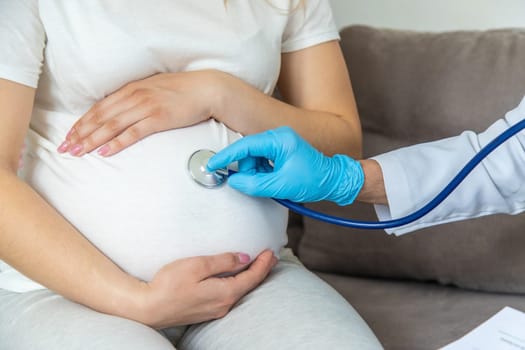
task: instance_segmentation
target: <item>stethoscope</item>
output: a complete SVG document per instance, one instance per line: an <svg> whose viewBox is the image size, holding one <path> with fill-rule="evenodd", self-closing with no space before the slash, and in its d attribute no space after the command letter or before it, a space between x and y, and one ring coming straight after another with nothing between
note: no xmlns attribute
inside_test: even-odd
<svg viewBox="0 0 525 350"><path fill-rule="evenodd" d="M341 226L364 229L384 229L398 227L408 224L422 217L428 213L441 203L466 177L477 165L495 149L520 131L525 128L525 119L505 130L499 135L479 151L435 197L424 206L418 210L402 218L384 221L378 221L374 222L349 219L332 216L312 210L292 201L272 198L277 202L298 214L329 223ZM220 169L213 172L209 172L206 166L209 159L216 153L212 151L203 149L195 152L191 155L188 161L188 171L190 175L196 183L207 188L215 188L223 185L226 181L229 175L236 172L226 169Z"/></svg>

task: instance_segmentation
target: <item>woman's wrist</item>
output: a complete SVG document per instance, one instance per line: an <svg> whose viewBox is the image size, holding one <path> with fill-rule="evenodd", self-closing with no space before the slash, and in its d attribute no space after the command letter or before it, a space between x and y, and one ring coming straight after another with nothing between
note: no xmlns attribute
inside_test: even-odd
<svg viewBox="0 0 525 350"><path fill-rule="evenodd" d="M229 111L230 108L237 98L237 107L238 105L240 96L236 96L232 91L234 88L233 84L236 83L229 81L234 77L224 72L216 71L210 71L211 75L210 75L208 84L210 89L207 94L206 101L205 101L210 107L210 116L216 120L225 124L228 125L228 116L236 114Z"/></svg>
<svg viewBox="0 0 525 350"><path fill-rule="evenodd" d="M388 201L386 194L384 183L382 170L379 164L376 160L370 159L366 159L364 160L360 160L361 166L363 170L365 178L364 184L359 194L356 199L361 202L369 203L374 204L381 204L388 205Z"/></svg>
<svg viewBox="0 0 525 350"><path fill-rule="evenodd" d="M105 310L100 310L100 311L113 315L133 320L147 325L149 321L148 303L147 305L148 299L147 295L148 287L147 283L132 276L126 274L125 278L119 283L112 284L112 289L111 298L107 295L102 295Z"/></svg>
<svg viewBox="0 0 525 350"><path fill-rule="evenodd" d="M151 282L147 282L132 278L135 280L131 282L124 296L116 306L119 316L133 320L149 326L153 328L162 328L168 326L165 322L166 319L172 320L173 318L166 314L166 310L173 307L173 303L166 300L162 293L159 294L159 288L152 287ZM167 306L169 302L170 307Z"/></svg>
<svg viewBox="0 0 525 350"><path fill-rule="evenodd" d="M168 76L167 83L165 86L167 89L176 90L180 88L181 80L179 76L182 74L188 74L195 75L197 80L199 83L199 101L201 101L197 104L203 108L203 113L208 116L222 122L221 118L228 113L223 112L228 100L227 95L230 89L226 86L228 83L227 81L230 75L221 71L210 69L210 70L169 73L161 73L164 75Z"/></svg>

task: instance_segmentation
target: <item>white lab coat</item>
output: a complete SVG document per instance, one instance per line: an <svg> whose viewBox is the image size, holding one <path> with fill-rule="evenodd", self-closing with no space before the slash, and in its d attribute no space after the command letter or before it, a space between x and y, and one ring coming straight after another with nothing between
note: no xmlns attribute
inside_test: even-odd
<svg viewBox="0 0 525 350"><path fill-rule="evenodd" d="M525 96L519 106L507 113L503 119L498 120L482 133L477 134L467 130L458 136L403 148L374 157L379 163L383 172L389 206L375 205L376 212L380 220L387 220L402 217L420 208L432 199L480 149L510 126L525 118ZM390 229L386 232L399 235L425 227L498 213L516 214L525 210L525 130L496 149L479 165L468 176L447 199L431 212L417 221L399 228Z"/></svg>

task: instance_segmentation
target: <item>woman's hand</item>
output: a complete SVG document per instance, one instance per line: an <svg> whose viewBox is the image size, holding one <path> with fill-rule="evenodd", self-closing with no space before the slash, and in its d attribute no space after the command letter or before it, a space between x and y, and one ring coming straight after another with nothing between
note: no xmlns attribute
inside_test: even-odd
<svg viewBox="0 0 525 350"><path fill-rule="evenodd" d="M130 83L97 103L75 123L58 149L60 153L68 152L76 156L81 156L98 148L98 153L103 156L110 156L151 134L161 131L189 126L214 117L214 110L220 99L221 85L226 74L218 71L207 70L200 71L173 73L161 73L148 78Z"/></svg>
<svg viewBox="0 0 525 350"><path fill-rule="evenodd" d="M217 277L221 274L236 272L245 267L251 259L247 255L229 253L211 256L192 257L178 260L165 266L156 274L151 282L144 284L141 300L141 315L135 319L152 327L159 329L179 325L192 324L219 318L225 316L237 301L263 281L277 262L271 251L265 251L258 256L245 271L228 277Z"/></svg>

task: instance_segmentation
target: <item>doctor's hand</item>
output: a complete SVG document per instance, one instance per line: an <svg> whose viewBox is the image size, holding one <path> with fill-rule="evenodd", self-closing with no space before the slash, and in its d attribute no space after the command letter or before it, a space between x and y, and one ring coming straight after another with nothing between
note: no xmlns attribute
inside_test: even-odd
<svg viewBox="0 0 525 350"><path fill-rule="evenodd" d="M238 300L260 284L266 277L277 262L277 260L271 251L263 251L251 264L247 269L229 277L218 277L217 275L227 273L234 273L247 266L250 260L247 255L228 253L218 255L194 257L177 260L163 267L154 277L152 281L143 284L139 305L139 312L129 317L154 328L159 329L180 325L193 324L220 318L226 315Z"/></svg>
<svg viewBox="0 0 525 350"><path fill-rule="evenodd" d="M208 169L212 171L222 168L235 161L239 161L239 172L230 176L227 183L232 187L249 195L282 199L287 199L297 202L310 202L324 200L329 200L341 205L346 205L353 202L363 186L364 180L364 174L360 163L345 155L326 156L314 148L289 127L282 127L258 134L244 137L216 154L208 161Z"/></svg>
<svg viewBox="0 0 525 350"><path fill-rule="evenodd" d="M225 86L225 73L213 70L170 73L161 73L126 85L97 103L72 126L64 141L58 148L58 152L63 153L68 152L75 156L81 156L98 148L98 153L103 156L109 156L154 133L166 130L185 127L196 124L213 117L220 98L220 92Z"/></svg>

